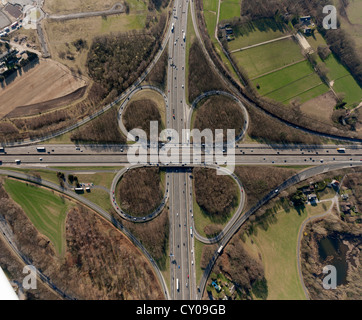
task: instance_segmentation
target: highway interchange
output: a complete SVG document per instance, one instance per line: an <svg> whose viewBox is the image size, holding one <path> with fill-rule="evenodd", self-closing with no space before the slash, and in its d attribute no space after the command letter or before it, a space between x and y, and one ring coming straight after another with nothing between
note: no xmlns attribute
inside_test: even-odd
<svg viewBox="0 0 362 320"><path fill-rule="evenodd" d="M124 232L143 252L150 261L160 281L167 299L188 300L201 299L208 276L219 254L215 253L203 275L200 283L196 283L196 277L194 243L195 237L206 243L216 243L220 246L225 246L242 224L260 207L284 189L297 182L327 171L343 168L362 165L362 146L335 144L317 146L248 144L240 143L229 153L235 153L235 165L306 165L313 166L288 180L278 188L277 192L273 190L253 208L241 215L243 200L239 206L238 212L219 236L213 239L203 239L196 233L193 218L193 198L192 181L190 171L195 165L209 167L205 162L205 155L200 156L195 163L191 164L182 162L181 153L193 156L192 145L188 144L178 145L171 145L170 150L179 151L170 164L157 164L167 169L166 180L167 187L162 208L168 200L170 224L170 287L166 286L164 279L153 259L138 241L126 230L117 224L107 212L88 201L84 201L71 190L66 193L92 208ZM55 144L29 145L29 140L27 144L0 149L0 165L5 168L0 173L28 180L29 176L8 171L12 168L42 168L60 166L64 167L101 166L124 166L113 182L110 194L110 200L121 217L133 220L125 214L113 200L115 185L122 174L128 170L137 167L129 165L128 154L133 148L137 149L138 145L82 145L78 146ZM166 127L181 133L183 129L190 127L192 107L187 105L185 92L186 76L186 43L183 38L187 28L188 0L175 0L173 13L170 23L173 27L167 34L162 46L168 50L168 90L163 94L166 105ZM141 78L117 100L102 110L100 114L125 98L129 98L140 89ZM155 166L156 164L150 155L153 150L145 147L148 157L147 162L137 166ZM123 133L125 129L120 117L127 103L121 105L119 115L119 124ZM42 183L60 192L64 192L58 185ZM146 220L153 219L161 210L157 210ZM214 163L211 167L218 168L225 163ZM157 61L163 49L157 55L151 66ZM39 152L35 147L44 147L45 151ZM87 118L82 124L92 120ZM198 98L207 97L207 93ZM248 118L246 113L246 123L248 125ZM343 152L336 149L345 148ZM146 221L140 218L138 222ZM145 74L151 70L150 66Z"/></svg>

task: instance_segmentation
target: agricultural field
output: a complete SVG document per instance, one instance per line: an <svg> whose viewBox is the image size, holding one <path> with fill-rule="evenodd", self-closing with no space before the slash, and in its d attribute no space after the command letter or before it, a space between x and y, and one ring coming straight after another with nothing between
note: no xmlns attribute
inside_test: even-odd
<svg viewBox="0 0 362 320"><path fill-rule="evenodd" d="M311 76L314 72L308 61L305 60L287 67L286 67L279 71L267 74L267 75L257 78L253 82L261 95L267 95L283 87L291 84L303 78Z"/></svg>
<svg viewBox="0 0 362 320"><path fill-rule="evenodd" d="M0 119L8 114L12 115L17 117L32 114L37 111L45 112L47 110L52 109L52 106L48 106L48 109L36 106L40 103L54 99L61 98L72 93L85 86L88 83L80 77L75 77L68 69L56 62L51 60L40 60L40 63L28 71L19 76L11 83L4 87L0 88ZM31 108L19 108L17 107L32 105ZM53 86L48 86L50 82Z"/></svg>
<svg viewBox="0 0 362 320"><path fill-rule="evenodd" d="M49 238L59 256L63 256L65 249L65 224L67 212L70 209L71 205L69 201L51 191L29 184L13 180L7 179L4 185L6 190L15 202L16 202L20 205L39 232Z"/></svg>
<svg viewBox="0 0 362 320"><path fill-rule="evenodd" d="M253 45L267 41L275 39L288 35L285 25L278 24L272 19L262 19L260 20L252 21L246 24L239 26L233 28L235 40L228 42L228 47L230 51Z"/></svg>
<svg viewBox="0 0 362 320"><path fill-rule="evenodd" d="M220 10L220 15L219 19L220 21L233 19L235 17L239 17L241 12L241 1L243 0L223 0L221 1Z"/></svg>
<svg viewBox="0 0 362 320"><path fill-rule="evenodd" d="M307 205L305 210L297 212L293 207L288 213L281 208L275 215L276 221L270 224L267 230L258 227L257 234L247 237L245 243L247 250L257 257L261 255L265 270L265 275L268 285L268 300L304 300L305 297L298 273L297 260L297 243L299 230L303 222L309 217L316 215L321 214L330 208L332 202L330 201L314 206Z"/></svg>
<svg viewBox="0 0 362 320"><path fill-rule="evenodd" d="M253 79L264 74L272 71L276 69L284 67L290 64L298 62L304 59L298 44L291 39L286 39L271 43L270 43L242 51L236 52L232 54L238 66L245 70L250 78Z"/></svg>
<svg viewBox="0 0 362 320"><path fill-rule="evenodd" d="M290 102L293 99L298 99L298 102L301 103L305 102L315 97L328 92L329 89L327 85L323 84L317 74L314 73L310 75L278 89L266 95L268 97L281 102L286 103Z"/></svg>
<svg viewBox="0 0 362 320"><path fill-rule="evenodd" d="M319 77L314 71L309 62L305 60L300 50L299 45L290 39L287 39L263 45L233 54L242 68L244 68L252 79L260 95L282 102L286 104L295 99L302 103L329 91L328 86L323 83Z"/></svg>
<svg viewBox="0 0 362 320"><path fill-rule="evenodd" d="M294 43L291 39L287 39L232 53L239 66L246 71L256 87L260 95L273 99L286 104L295 101L302 104L312 99L328 93L329 87L325 84L322 81L302 55L298 44ZM352 108L360 103L362 96L362 91L347 69L331 54L324 62L327 69L327 76L334 91L338 94L343 94L347 107ZM236 36L237 40L230 43L229 47L235 48L239 46L254 44L259 41L268 39L268 36L273 37L271 31L265 33L259 31L247 32L251 27L244 26L244 30L235 31L237 32L244 33L248 36ZM314 35L307 37L307 40L316 52L319 45L325 46L326 42L317 31ZM332 110L336 103L332 102L330 109ZM317 55L317 62L322 63L322 61ZM279 28L275 32L282 32ZM245 39L241 42L240 39ZM237 41L240 43L236 45Z"/></svg>

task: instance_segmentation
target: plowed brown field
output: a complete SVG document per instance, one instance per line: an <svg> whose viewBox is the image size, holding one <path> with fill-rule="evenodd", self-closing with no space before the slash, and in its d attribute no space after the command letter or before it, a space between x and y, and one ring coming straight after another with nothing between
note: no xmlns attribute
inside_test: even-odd
<svg viewBox="0 0 362 320"><path fill-rule="evenodd" d="M85 80L72 75L69 69L52 60L40 60L40 63L33 68L19 76L12 82L8 85L0 89L0 119L12 111L17 107L37 104L43 102L65 96L73 92L87 84Z"/></svg>

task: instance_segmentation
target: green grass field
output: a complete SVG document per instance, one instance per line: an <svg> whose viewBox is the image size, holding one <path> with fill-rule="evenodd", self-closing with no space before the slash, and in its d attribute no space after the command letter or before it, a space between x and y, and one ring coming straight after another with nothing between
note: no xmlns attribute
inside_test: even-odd
<svg viewBox="0 0 362 320"><path fill-rule="evenodd" d="M205 11L211 11L216 12L218 7L218 0L204 0L203 3L203 7Z"/></svg>
<svg viewBox="0 0 362 320"><path fill-rule="evenodd" d="M224 0L221 2L220 9L220 15L219 19L220 21L233 19L235 17L240 17L241 13L241 0Z"/></svg>
<svg viewBox="0 0 362 320"><path fill-rule="evenodd" d="M290 39L286 39L263 45L253 48L238 52L232 54L237 64L248 73L249 78L253 78L282 67L301 60L303 59L299 45Z"/></svg>
<svg viewBox="0 0 362 320"><path fill-rule="evenodd" d="M112 207L112 206L109 193L101 189L97 189L93 188L89 193L85 192L82 196L100 207L105 210L109 212L111 211Z"/></svg>
<svg viewBox="0 0 362 320"><path fill-rule="evenodd" d="M300 93L295 97L290 98L292 99L298 97L299 101L302 103L303 103L321 95L329 91L329 90L328 86L323 83L321 83L321 84L301 93ZM290 100L288 99L284 101L282 102L289 102Z"/></svg>
<svg viewBox="0 0 362 320"><path fill-rule="evenodd" d="M309 62L307 61L302 61L285 68L268 74L253 80L254 85L261 88L257 90L262 96L266 96L275 100L282 102L289 103L290 100L298 97L301 103L307 101L328 91L329 90L328 86L322 83L318 75L313 70Z"/></svg>
<svg viewBox="0 0 362 320"><path fill-rule="evenodd" d="M334 90L338 93L344 93L345 95L344 102L348 103L347 104L346 107L354 107L359 104L362 100L362 90L351 75L348 75L343 77L336 80L335 81L333 86Z"/></svg>
<svg viewBox="0 0 362 320"><path fill-rule="evenodd" d="M199 284L203 273L204 271L200 268L202 254L203 248L205 244L204 244L196 239L195 238L194 245L195 243L194 251L195 249L194 256L195 254L195 259L194 264L195 262L196 276L196 283Z"/></svg>
<svg viewBox="0 0 362 320"><path fill-rule="evenodd" d="M350 74L348 70L339 62L332 53L324 62L328 70L327 76L330 81L335 81L333 88L336 93L344 93L345 95L344 102L347 102L346 108L353 108L361 102L362 98L362 90L361 88ZM314 38L311 36L307 37L308 42L312 47L316 51L319 45L327 46L326 42L322 36L318 33L316 33ZM318 60L321 61L319 57L318 56Z"/></svg>
<svg viewBox="0 0 362 320"><path fill-rule="evenodd" d="M276 215L277 220L276 223L270 225L267 231L260 228L257 229L257 234L246 239L246 245L248 250L256 255L261 254L265 270L265 274L268 284L268 300L304 300L305 296L303 290L298 273L297 264L297 243L299 230L304 220L311 216L323 213L325 210L321 204L315 207L309 206L299 215L297 211L293 209L288 213L283 210L278 211ZM332 202L326 202L325 207L329 208Z"/></svg>
<svg viewBox="0 0 362 320"><path fill-rule="evenodd" d="M268 97L278 101L288 103L292 99L298 97L302 103L322 94L329 91L328 86L323 84L317 74L314 73L310 75L294 82L270 93L266 95Z"/></svg>
<svg viewBox="0 0 362 320"><path fill-rule="evenodd" d="M5 166L4 169L7 169L13 171L20 172L34 176L38 175L42 178L41 179L49 181L59 185L59 181L55 171L53 171L42 169L23 169L11 167L6 168Z"/></svg>
<svg viewBox="0 0 362 320"><path fill-rule="evenodd" d="M328 68L328 73L327 75L330 80L335 80L344 76L349 75L349 71L335 58L333 54L332 54L323 62L325 63L327 68Z"/></svg>
<svg viewBox="0 0 362 320"><path fill-rule="evenodd" d="M281 26L279 26L271 19L266 19L256 22L251 22L247 24L238 27L235 31L235 40L229 42L228 45L230 51L241 48L271 40L282 37L287 35Z"/></svg>
<svg viewBox="0 0 362 320"><path fill-rule="evenodd" d="M323 37L319 32L315 31L314 35L306 36L306 39L311 46L314 50L315 51L317 51L318 46L323 45L321 46L326 46L326 43Z"/></svg>
<svg viewBox="0 0 362 320"><path fill-rule="evenodd" d="M258 78L253 81L254 84L260 86L260 90L259 88L258 91L262 96L277 89L287 85L302 78L314 73L314 72L308 61L302 61L295 64L287 67L283 69L266 75Z"/></svg>
<svg viewBox="0 0 362 320"><path fill-rule="evenodd" d="M6 179L4 187L13 200L19 204L27 215L30 220L39 232L48 237L54 246L56 251L59 256L63 255L65 251L65 224L67 212L71 205L71 203L49 190L14 180Z"/></svg>

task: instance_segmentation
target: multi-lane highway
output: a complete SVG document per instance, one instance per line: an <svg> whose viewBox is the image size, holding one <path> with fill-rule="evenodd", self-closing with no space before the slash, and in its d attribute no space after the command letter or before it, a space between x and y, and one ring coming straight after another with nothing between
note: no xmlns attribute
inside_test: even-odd
<svg viewBox="0 0 362 320"><path fill-rule="evenodd" d="M177 169L171 171L170 186L171 193L169 206L170 208L170 249L171 271L171 289L170 294L173 299L196 299L196 283L194 267L193 246L192 238L190 232L192 225L192 206L189 200L190 196L190 179L185 169ZM168 76L168 90L167 94L169 104L166 111L166 127L177 131L181 138L182 130L186 128L188 106L186 105L185 87L186 39L185 39L187 23L188 4L188 0L175 0L173 11L173 16L171 20L171 32L169 43ZM171 143L173 138L171 134Z"/></svg>
<svg viewBox="0 0 362 320"><path fill-rule="evenodd" d="M46 151L38 152L36 146L29 146L0 149L0 165L5 166L19 166L24 165L45 166L88 166L92 165L117 166L129 165L128 156L128 152L132 153L133 148L138 149L137 145L116 145L81 146L77 147L73 145L43 145ZM342 162L360 162L362 159L362 145L323 145L319 146L307 145L300 146L282 145L248 144L238 144L234 150L228 150L235 153L235 164L254 164L273 165L271 164L313 165ZM174 156L170 165L181 165L183 164L181 155L190 155L190 159L193 160L192 146L181 146L177 145L170 148L179 151L179 156ZM205 161L204 154L196 160L201 164ZM150 160L149 154L153 152L150 148L148 151L148 158L145 164ZM20 160L19 164L15 164L15 160ZM338 151L339 148L344 148L344 151ZM221 165L223 163L215 163Z"/></svg>

